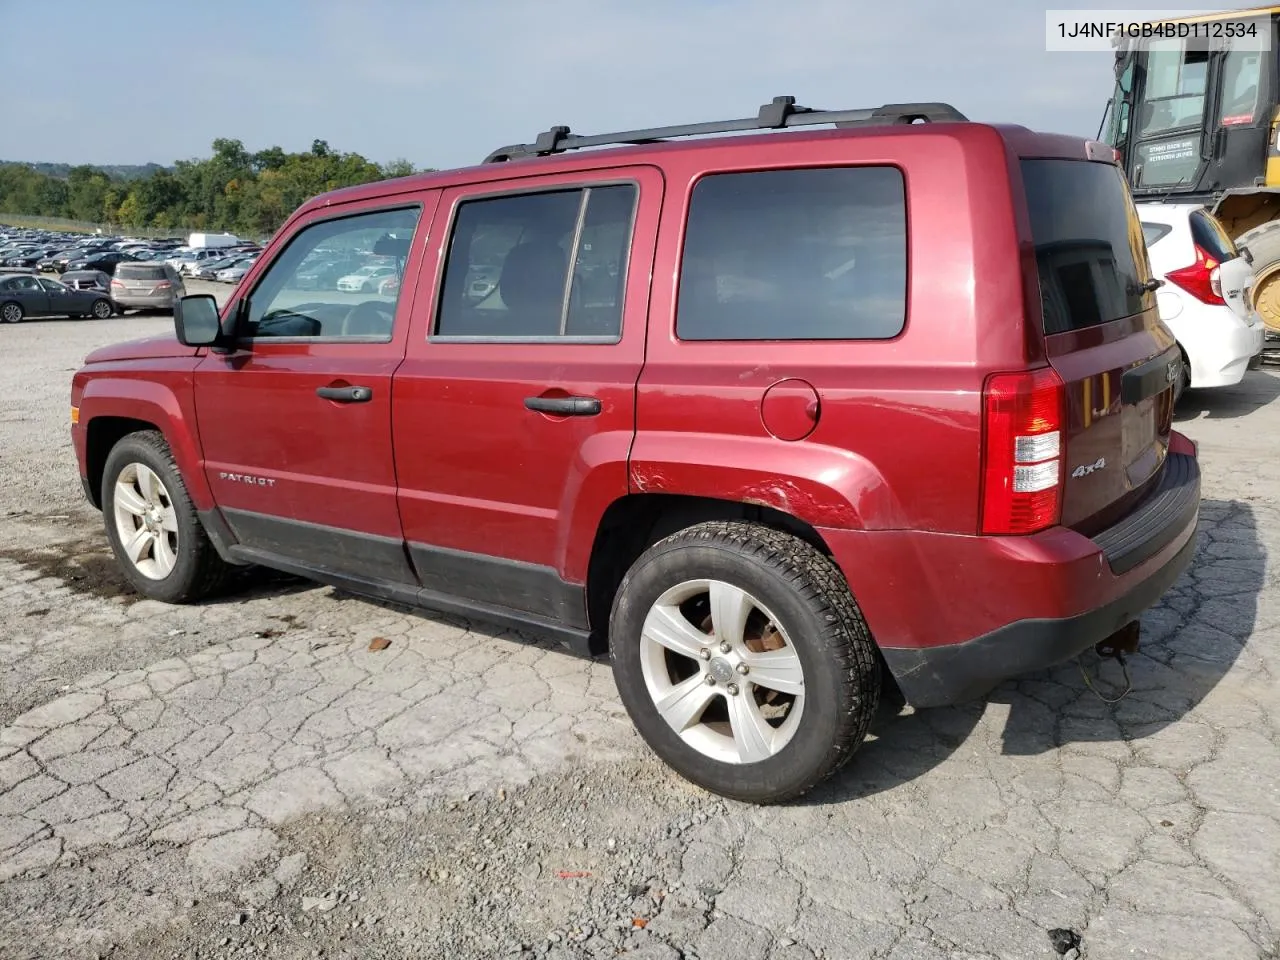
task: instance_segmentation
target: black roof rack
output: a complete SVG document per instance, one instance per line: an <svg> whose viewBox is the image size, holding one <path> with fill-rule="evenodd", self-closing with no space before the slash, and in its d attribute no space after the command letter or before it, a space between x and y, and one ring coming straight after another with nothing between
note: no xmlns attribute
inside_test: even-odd
<svg viewBox="0 0 1280 960"><path fill-rule="evenodd" d="M831 124L841 127L914 123L918 120L929 122L949 121L964 122L968 119L949 104L936 102L891 104L870 108L830 111L798 106L793 96L779 96L761 107L756 117L663 127L588 136L572 135L568 126L555 126L538 136L534 143L505 146L489 154L483 162L490 163L561 153L569 150L608 145L638 145L665 141L669 139L745 131L778 129L810 125Z"/></svg>

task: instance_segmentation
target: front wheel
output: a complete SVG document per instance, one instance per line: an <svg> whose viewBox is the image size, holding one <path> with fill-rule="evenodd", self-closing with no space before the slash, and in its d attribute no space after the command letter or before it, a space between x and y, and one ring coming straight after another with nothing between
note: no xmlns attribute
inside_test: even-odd
<svg viewBox="0 0 1280 960"><path fill-rule="evenodd" d="M615 680L625 707L648 746L681 776L719 795L754 803L776 803L800 796L844 766L863 740L878 707L881 677L874 645L860 612L837 566L811 545L791 535L747 522L706 522L681 531L652 546L628 572L616 596L609 628Z"/></svg>
<svg viewBox="0 0 1280 960"><path fill-rule="evenodd" d="M9 323L16 323L21 321L24 316L24 311L20 304L13 302L9 302L0 307L0 320Z"/></svg>
<svg viewBox="0 0 1280 960"><path fill-rule="evenodd" d="M105 464L101 500L108 539L120 567L137 592L150 599L171 603L195 602L217 591L232 569L217 554L189 498L167 442L157 430L129 434L112 449Z"/></svg>

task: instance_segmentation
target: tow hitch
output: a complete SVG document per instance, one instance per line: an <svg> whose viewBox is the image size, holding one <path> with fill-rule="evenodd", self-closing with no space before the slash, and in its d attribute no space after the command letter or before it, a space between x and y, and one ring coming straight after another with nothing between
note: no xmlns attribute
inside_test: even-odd
<svg viewBox="0 0 1280 960"><path fill-rule="evenodd" d="M1134 654L1139 650L1140 636L1140 623L1134 620L1094 646L1095 653L1104 660L1113 659L1119 663L1124 680L1124 689L1119 695L1112 698L1103 695L1097 688L1085 668L1083 661L1078 659L1083 679L1087 687L1106 703L1113 704L1127 696L1133 687L1125 656Z"/></svg>

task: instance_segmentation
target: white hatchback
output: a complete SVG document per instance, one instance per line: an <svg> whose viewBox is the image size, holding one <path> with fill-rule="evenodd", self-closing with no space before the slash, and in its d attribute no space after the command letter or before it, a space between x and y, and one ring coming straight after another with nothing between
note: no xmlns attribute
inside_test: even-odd
<svg viewBox="0 0 1280 960"><path fill-rule="evenodd" d="M1261 365L1265 326L1252 304L1253 267L1247 257L1241 254L1218 220L1197 203L1137 203L1152 267L1157 277L1165 281L1156 294L1161 319L1174 334L1184 354L1187 369L1180 387L1207 388L1235 385L1242 380L1246 371Z"/></svg>

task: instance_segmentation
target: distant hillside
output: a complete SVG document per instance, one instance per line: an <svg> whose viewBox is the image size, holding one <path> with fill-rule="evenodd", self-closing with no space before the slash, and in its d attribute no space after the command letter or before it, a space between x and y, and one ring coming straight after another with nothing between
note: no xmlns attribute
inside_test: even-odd
<svg viewBox="0 0 1280 960"><path fill-rule="evenodd" d="M141 165L88 165L114 179L129 181L145 178L162 169L172 172L173 168L154 163L148 163ZM0 166L24 166L44 175L60 179L66 179L74 165L61 163L10 161L0 160Z"/></svg>

